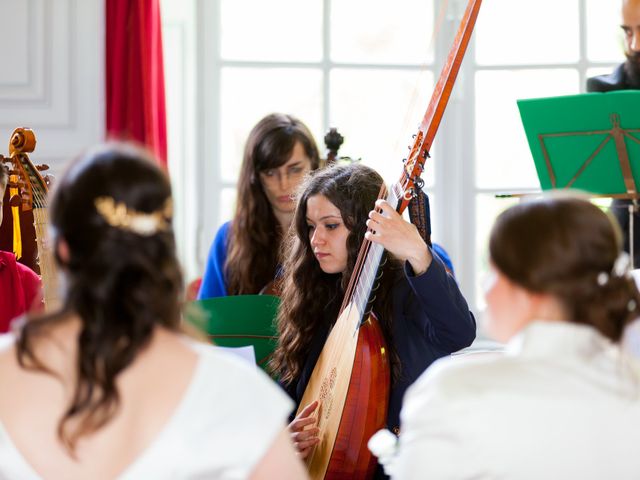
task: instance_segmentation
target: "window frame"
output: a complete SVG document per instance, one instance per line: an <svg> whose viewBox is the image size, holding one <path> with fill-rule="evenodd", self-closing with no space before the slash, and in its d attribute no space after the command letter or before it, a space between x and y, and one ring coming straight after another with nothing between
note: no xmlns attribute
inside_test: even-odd
<svg viewBox="0 0 640 480"><path fill-rule="evenodd" d="M330 0L323 0L323 56L319 62L273 62L224 60L220 54L220 1L194 0L190 3L180 0L180 4L188 4L187 13L179 20L186 36L185 47L194 51L184 56L185 79L183 83L193 94L182 93L188 125L180 129L179 143L191 146L180 151L179 157L172 160L171 169L179 171L180 184L173 184L179 203L177 212L179 231L180 253L188 279L202 274L211 242L220 224L227 219L219 217L220 196L223 189L236 187L234 182L223 181L218 174L222 164L220 153L221 138L220 97L221 71L226 67L248 68L277 67L318 69L322 71L324 96L322 118L324 130L329 128L330 110L331 72L334 68L391 69L409 69L418 72L426 67L417 65L365 64L334 62L330 59ZM475 77L477 72L489 70L514 70L567 68L577 70L580 80L580 91L584 93L588 69L614 67L617 63L589 61L587 57L587 0L579 0L579 59L575 62L555 64L480 65L475 62L475 35L471 40L437 138L438 154L428 161L437 164L434 186L427 191L435 197L431 207L437 220L433 226L435 238L446 247L454 263L459 284L473 312L479 312L476 300L479 287L475 247L477 228L476 208L478 196L495 193L496 189L477 187L476 180L477 157L475 150ZM434 64L428 67L437 79L450 47L449 39L454 37L466 4L466 0L453 0L434 45ZM434 15L436 19L443 0L434 0ZM170 142L178 143L176 132L169 132ZM174 17L165 22L177 22ZM510 190L507 184L501 191ZM166 3L176 0L162 0Z"/></svg>

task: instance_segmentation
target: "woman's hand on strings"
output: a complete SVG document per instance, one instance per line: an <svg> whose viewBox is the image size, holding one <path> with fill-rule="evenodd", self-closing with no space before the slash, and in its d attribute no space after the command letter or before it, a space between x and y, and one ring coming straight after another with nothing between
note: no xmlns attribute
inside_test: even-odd
<svg viewBox="0 0 640 480"><path fill-rule="evenodd" d="M370 230L365 233L365 238L381 245L393 255L402 261L408 261L413 269L416 276L426 272L432 260L431 252L415 226L405 220L385 200L379 199L376 203L376 209L370 212L367 226Z"/></svg>
<svg viewBox="0 0 640 480"><path fill-rule="evenodd" d="M316 400L304 408L289 425L288 429L291 435L292 442L300 458L305 459L310 453L313 447L319 443L319 428L315 426L317 420L315 416L311 416L320 403Z"/></svg>

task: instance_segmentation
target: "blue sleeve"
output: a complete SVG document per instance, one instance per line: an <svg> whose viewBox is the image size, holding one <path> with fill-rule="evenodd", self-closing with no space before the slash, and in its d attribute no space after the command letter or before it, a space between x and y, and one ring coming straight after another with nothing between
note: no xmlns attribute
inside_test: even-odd
<svg viewBox="0 0 640 480"><path fill-rule="evenodd" d="M444 264L446 268L451 274L451 275L455 277L455 273L452 261L447 251L440 245L434 242L432 245L432 252L440 258Z"/></svg>
<svg viewBox="0 0 640 480"><path fill-rule="evenodd" d="M427 271L416 277L409 263L405 262L405 274L411 288L414 292L421 309L426 315L415 315L413 320L420 323L419 328L430 341L444 351L453 352L469 346L476 337L476 322L454 278L446 272L444 263L434 254L433 259Z"/></svg>
<svg viewBox="0 0 640 480"><path fill-rule="evenodd" d="M199 300L208 298L224 296L227 296L226 286L226 282L224 274L224 270L227 254L228 239L230 222L227 222L220 227L211 246L201 286L198 295Z"/></svg>

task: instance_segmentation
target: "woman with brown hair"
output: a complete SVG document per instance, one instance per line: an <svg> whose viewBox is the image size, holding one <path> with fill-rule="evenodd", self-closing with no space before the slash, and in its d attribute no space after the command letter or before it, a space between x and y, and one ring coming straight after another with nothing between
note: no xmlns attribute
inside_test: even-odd
<svg viewBox="0 0 640 480"><path fill-rule="evenodd" d="M15 334L0 337L0 478L128 479L221 478L304 478L304 471L283 428L293 403L264 375L207 345L193 342L180 332L182 278L175 252L170 184L166 176L144 152L129 146L111 145L89 152L73 163L57 185L50 210L55 255L65 280L64 305L60 311L46 316L28 318Z"/></svg>
<svg viewBox="0 0 640 480"><path fill-rule="evenodd" d="M286 248L287 253L284 265L284 286L278 318L279 342L271 365L292 398L299 404L329 332L336 319L364 237L383 246L389 254L372 308L379 319L391 358L392 379L387 420L388 427L397 431L403 392L434 360L470 345L475 337L475 321L453 277L447 273L443 264L429 249L413 224L407 222L384 200L376 202L383 180L375 171L360 164L333 166L315 173L302 188ZM317 428L305 428L313 423L312 413L319 403L313 401L290 425L293 441L304 458L317 442ZM382 209L383 215L373 210L374 205ZM369 226L377 233L366 232Z"/></svg>
<svg viewBox="0 0 640 480"><path fill-rule="evenodd" d="M640 443L640 368L618 345L625 326L640 314L640 296L628 272L629 256L621 251L621 233L611 218L587 200L568 197L553 197L519 204L500 214L493 228L489 246L491 273L486 286L487 313L486 328L500 342L508 342L506 354L435 363L408 391L402 411L402 429L397 456L387 462L394 479L445 478L453 479L484 478L535 479L637 479L640 466L637 448Z"/></svg>
<svg viewBox="0 0 640 480"><path fill-rule="evenodd" d="M266 116L252 129L246 142L237 191L236 210L233 220L222 225L218 231L211 247L201 287L198 295L199 299L228 295L256 294L275 279L279 262L278 255L282 237L289 227L295 207L294 193L307 172L318 168L320 163L318 149L308 128L299 120L291 115L275 113Z"/></svg>

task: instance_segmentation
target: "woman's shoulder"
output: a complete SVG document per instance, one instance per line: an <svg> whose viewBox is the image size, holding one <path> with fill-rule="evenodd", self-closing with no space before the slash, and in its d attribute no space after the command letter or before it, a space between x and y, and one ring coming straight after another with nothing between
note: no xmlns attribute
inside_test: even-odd
<svg viewBox="0 0 640 480"><path fill-rule="evenodd" d="M232 221L226 221L219 227L216 233L215 237L214 242L226 241L230 233L232 225Z"/></svg>
<svg viewBox="0 0 640 480"><path fill-rule="evenodd" d="M15 261L15 255L11 252L0 250L0 262L4 263L8 261Z"/></svg>
<svg viewBox="0 0 640 480"><path fill-rule="evenodd" d="M190 384L179 405L166 427L150 448L127 472L122 479L153 478L247 478L256 465L285 426L292 404L288 398L268 377L245 362L212 346L189 339L182 338L199 359Z"/></svg>
<svg viewBox="0 0 640 480"><path fill-rule="evenodd" d="M213 241L211 250L216 259L222 266L226 259L228 245L231 234L231 229L232 225L230 220L221 225L217 231Z"/></svg>
<svg viewBox="0 0 640 480"><path fill-rule="evenodd" d="M449 356L438 360L429 367L408 390L413 395L418 395L427 391L431 392L436 391L443 396L453 398L476 398L485 389L492 390L494 381L500 383L506 378L513 377L513 372L519 369L518 360L496 351L488 351L461 355Z"/></svg>
<svg viewBox="0 0 640 480"><path fill-rule="evenodd" d="M176 419L180 431L173 431L173 437L180 437L179 444L172 441L172 455L179 455L182 459L181 476L198 472L203 478L224 472L228 473L230 478L245 478L272 444L279 433L285 428L288 417L294 404L285 393L262 371L243 360L209 345L190 342L191 348L199 355L199 361L193 382L188 391L184 407Z"/></svg>

